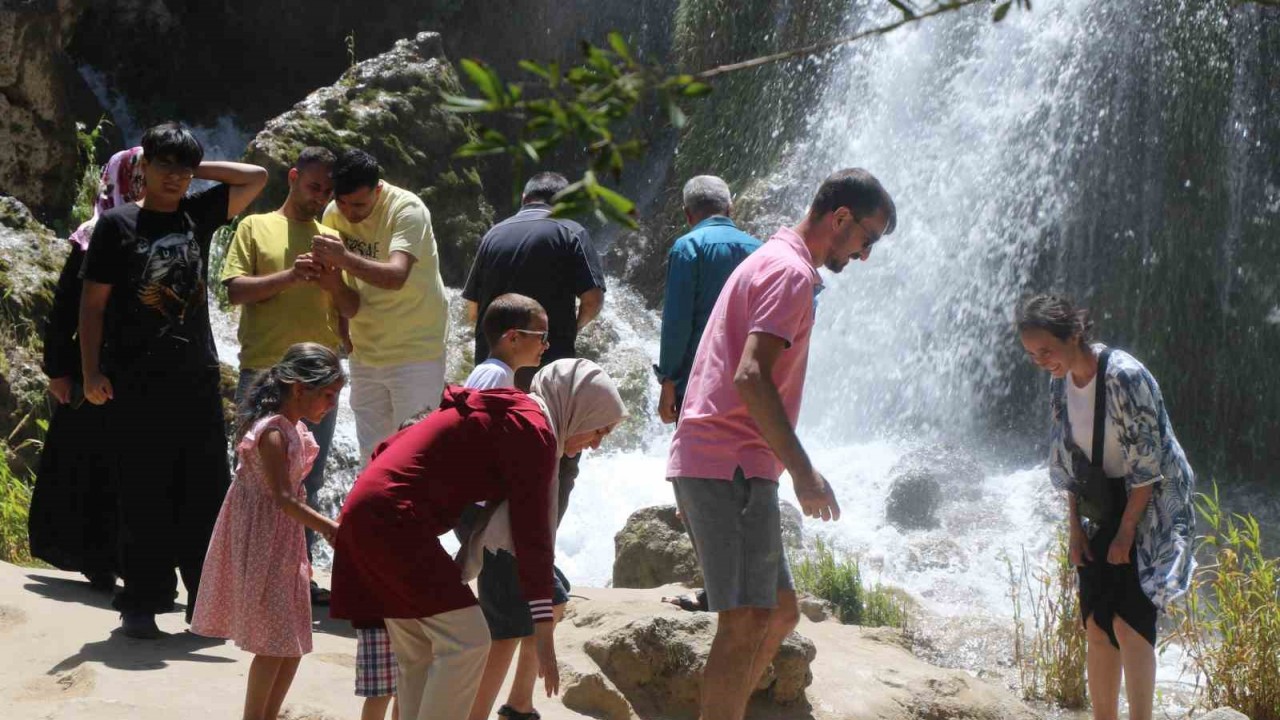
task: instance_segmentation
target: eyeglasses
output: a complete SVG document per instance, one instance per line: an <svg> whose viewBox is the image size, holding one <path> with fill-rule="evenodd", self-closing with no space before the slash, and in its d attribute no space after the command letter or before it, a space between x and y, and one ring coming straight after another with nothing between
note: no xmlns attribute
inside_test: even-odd
<svg viewBox="0 0 1280 720"><path fill-rule="evenodd" d="M869 248L881 240L884 234L880 233L873 233L864 225L862 220L858 220L857 222L864 232L867 238L864 244L864 249Z"/></svg>
<svg viewBox="0 0 1280 720"><path fill-rule="evenodd" d="M548 337L549 331L536 331L520 329L512 329L517 333L528 335L537 336L543 345L549 345Z"/></svg>
<svg viewBox="0 0 1280 720"><path fill-rule="evenodd" d="M162 161L158 161L150 164L158 173L181 180L188 180L194 177L194 170L187 166L177 163Z"/></svg>

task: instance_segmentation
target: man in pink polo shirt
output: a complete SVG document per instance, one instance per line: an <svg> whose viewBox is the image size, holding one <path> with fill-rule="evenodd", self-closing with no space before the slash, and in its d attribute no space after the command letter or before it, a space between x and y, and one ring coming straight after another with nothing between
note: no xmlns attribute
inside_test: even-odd
<svg viewBox="0 0 1280 720"><path fill-rule="evenodd" d="M839 273L854 257L867 261L873 244L896 227L896 209L890 196L871 174L861 169L845 169L828 176L819 189L805 218L793 228L782 228L731 274L715 305L695 357L681 418L671 446L667 473L703 570L709 609L718 613L718 628L703 675L700 720L742 720L752 691L782 642L798 622L798 605L782 544L777 485L783 469L787 469L805 515L826 520L838 519L840 511L832 488L811 463L794 430L800 407L817 295L822 286L817 267Z"/></svg>

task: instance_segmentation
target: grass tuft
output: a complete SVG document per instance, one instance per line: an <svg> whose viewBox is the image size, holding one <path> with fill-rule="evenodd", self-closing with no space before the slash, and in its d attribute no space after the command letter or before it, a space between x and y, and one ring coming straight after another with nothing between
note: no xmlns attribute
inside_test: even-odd
<svg viewBox="0 0 1280 720"><path fill-rule="evenodd" d="M868 627L891 627L905 629L909 615L907 602L896 589L877 583L868 589L863 583L858 558L838 553L819 537L812 551L791 563L796 589L832 603L836 607L840 622Z"/></svg>
<svg viewBox="0 0 1280 720"><path fill-rule="evenodd" d="M1086 639L1079 612L1076 569L1069 562L1067 534L1064 527L1058 534L1044 565L1033 567L1024 549L1020 573L1015 573L1012 563L1007 560L1014 608L1014 655L1024 699L1049 702L1066 709L1082 709L1088 706L1085 672Z"/></svg>

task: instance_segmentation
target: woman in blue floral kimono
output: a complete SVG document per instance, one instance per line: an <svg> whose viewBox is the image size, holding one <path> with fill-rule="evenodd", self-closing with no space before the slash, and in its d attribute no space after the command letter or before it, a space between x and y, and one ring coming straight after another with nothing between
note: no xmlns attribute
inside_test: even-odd
<svg viewBox="0 0 1280 720"><path fill-rule="evenodd" d="M1173 432L1157 381L1137 359L1122 351L1089 342L1091 326L1087 311L1058 296L1042 295L1029 299L1018 309L1017 326L1022 344L1033 363L1051 374L1050 480L1056 489L1067 492L1070 560L1078 568L1081 612L1087 635L1087 676L1095 720L1116 719L1122 675L1132 720L1150 720L1154 695L1156 618L1170 602L1187 590L1194 564L1192 553L1194 475ZM1095 408L1105 407L1102 423L1095 423Z"/></svg>

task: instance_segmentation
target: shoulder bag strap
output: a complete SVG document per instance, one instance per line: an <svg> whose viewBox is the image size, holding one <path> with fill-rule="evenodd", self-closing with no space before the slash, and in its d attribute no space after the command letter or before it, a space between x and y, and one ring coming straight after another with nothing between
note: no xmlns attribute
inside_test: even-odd
<svg viewBox="0 0 1280 720"><path fill-rule="evenodd" d="M1096 383L1091 464L1096 467L1102 467L1103 463L1104 441L1104 432L1106 416L1106 371L1111 350L1107 348L1101 352L1098 361L1098 367L1095 379Z"/></svg>

